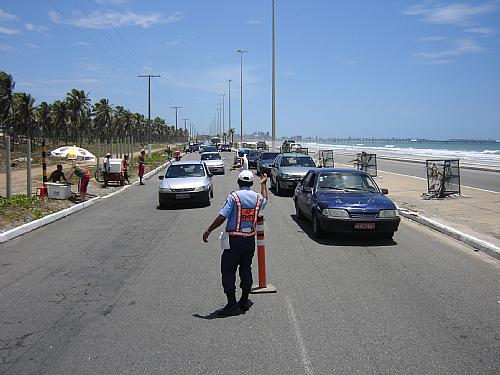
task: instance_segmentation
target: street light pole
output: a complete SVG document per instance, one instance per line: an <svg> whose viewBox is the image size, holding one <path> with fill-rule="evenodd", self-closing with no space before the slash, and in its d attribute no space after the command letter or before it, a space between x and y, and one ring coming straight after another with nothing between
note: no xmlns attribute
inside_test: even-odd
<svg viewBox="0 0 500 375"><path fill-rule="evenodd" d="M222 96L222 133L224 141L225 142L225 107L224 105L225 99L226 94L224 93L220 95Z"/></svg>
<svg viewBox="0 0 500 375"><path fill-rule="evenodd" d="M229 112L228 115L229 119L228 130L231 129L231 80L229 80L228 83L228 102L229 106L228 111ZM229 134L229 131L228 132Z"/></svg>
<svg viewBox="0 0 500 375"><path fill-rule="evenodd" d="M243 143L243 53L247 52L248 51L243 49L239 49L236 51L240 53L240 142Z"/></svg>
<svg viewBox="0 0 500 375"><path fill-rule="evenodd" d="M152 153L151 146L151 115L150 108L151 110L150 101L150 87L151 78L158 78L161 76L159 75L153 75L150 74L146 75L138 75L138 77L143 78L148 78L148 156L151 157L151 151Z"/></svg>
<svg viewBox="0 0 500 375"><path fill-rule="evenodd" d="M175 109L175 137L176 147L178 142L177 131L177 127L178 113L178 109L183 108L180 106L172 106L171 109Z"/></svg>
<svg viewBox="0 0 500 375"><path fill-rule="evenodd" d="M274 151L276 144L275 145L276 139L276 126L275 109L276 111L275 102L275 0L272 0L272 151Z"/></svg>

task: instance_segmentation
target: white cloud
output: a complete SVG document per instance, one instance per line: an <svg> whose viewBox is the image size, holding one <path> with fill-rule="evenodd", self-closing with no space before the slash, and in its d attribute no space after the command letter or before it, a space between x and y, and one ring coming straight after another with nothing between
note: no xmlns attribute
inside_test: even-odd
<svg viewBox="0 0 500 375"><path fill-rule="evenodd" d="M12 35L19 34L20 32L19 30L6 27L0 26L0 32L1 34Z"/></svg>
<svg viewBox="0 0 500 375"><path fill-rule="evenodd" d="M428 1L423 4L413 5L406 9L402 14L414 16L420 16L422 21L427 23L465 25L468 24L473 17L484 14L495 12L499 6L499 1L492 1L476 5L472 5L460 3L456 3L447 5L443 5L439 3L431 2Z"/></svg>
<svg viewBox="0 0 500 375"><path fill-rule="evenodd" d="M92 43L85 41L79 41L73 44L76 46L91 46L92 44Z"/></svg>
<svg viewBox="0 0 500 375"><path fill-rule="evenodd" d="M58 13L50 11L49 16L52 22L58 24L65 24L81 28L98 29L107 29L112 27L131 26L137 26L145 28L149 28L158 24L163 24L177 22L185 18L184 13L178 11L168 16L157 12L153 12L141 14L130 11L124 12L109 12L105 13L97 11L92 12L88 15L83 15L79 14L75 17L71 19L62 19Z"/></svg>
<svg viewBox="0 0 500 375"><path fill-rule="evenodd" d="M431 36L427 37L424 37L417 40L419 42L439 42L447 40L449 38L442 36Z"/></svg>
<svg viewBox="0 0 500 375"><path fill-rule="evenodd" d="M0 51L7 51L12 49L12 46L0 43Z"/></svg>
<svg viewBox="0 0 500 375"><path fill-rule="evenodd" d="M120 5L126 3L126 0L96 0L97 3L102 4L107 4Z"/></svg>
<svg viewBox="0 0 500 375"><path fill-rule="evenodd" d="M165 42L165 46L171 47L175 46L179 46L180 44L180 42L178 41L167 41L169 42Z"/></svg>
<svg viewBox="0 0 500 375"><path fill-rule="evenodd" d="M468 33L472 33L479 34L484 36L488 36L492 35L496 33L495 29L486 27L473 27L475 28L470 28L463 30Z"/></svg>
<svg viewBox="0 0 500 375"><path fill-rule="evenodd" d="M260 20L254 19L250 20L247 20L246 23L250 25L260 25L264 23Z"/></svg>
<svg viewBox="0 0 500 375"><path fill-rule="evenodd" d="M40 81L40 84L45 84L43 85L50 84L87 84L98 83L101 81L100 80L93 78L78 78L76 79L60 79L46 80Z"/></svg>
<svg viewBox="0 0 500 375"><path fill-rule="evenodd" d="M430 64L439 64L450 63L454 61L449 58L468 54L479 53L485 50L474 41L470 39L456 39L448 49L415 53L414 56L420 59L423 63Z"/></svg>
<svg viewBox="0 0 500 375"><path fill-rule="evenodd" d="M13 14L7 12L1 9L0 10L0 20L9 21L15 21L19 20L19 17Z"/></svg>
<svg viewBox="0 0 500 375"><path fill-rule="evenodd" d="M40 49L41 47L35 44L27 43L25 43L26 46L34 49Z"/></svg>
<svg viewBox="0 0 500 375"><path fill-rule="evenodd" d="M31 23L25 23L24 25L27 30L30 31L38 33L46 33L48 30L48 28L44 26L37 26Z"/></svg>

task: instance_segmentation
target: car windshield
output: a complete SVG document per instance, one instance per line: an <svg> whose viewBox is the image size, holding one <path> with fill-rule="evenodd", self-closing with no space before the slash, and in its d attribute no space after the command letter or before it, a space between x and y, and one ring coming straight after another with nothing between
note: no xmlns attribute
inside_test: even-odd
<svg viewBox="0 0 500 375"><path fill-rule="evenodd" d="M251 157L256 157L260 155L261 153L261 151L253 150L249 152L248 156Z"/></svg>
<svg viewBox="0 0 500 375"><path fill-rule="evenodd" d="M308 167L315 167L315 165L313 161L310 157L295 157L290 156L286 157L282 157L280 166L287 167L287 166Z"/></svg>
<svg viewBox="0 0 500 375"><path fill-rule="evenodd" d="M262 153L260 159L264 161L274 161L274 159L280 154L277 152L275 153Z"/></svg>
<svg viewBox="0 0 500 375"><path fill-rule="evenodd" d="M205 170L201 164L173 164L166 170L165 178L172 178L193 177L201 177L205 176Z"/></svg>
<svg viewBox="0 0 500 375"><path fill-rule="evenodd" d="M323 190L333 190L356 191L360 191L379 192L378 188L369 175L354 173L321 173L318 178L318 189Z"/></svg>
<svg viewBox="0 0 500 375"><path fill-rule="evenodd" d="M201 160L221 160L221 155L217 153L209 153L207 154L202 154L201 156Z"/></svg>
<svg viewBox="0 0 500 375"><path fill-rule="evenodd" d="M210 146L204 146L203 149L204 152L213 152L218 150L214 147Z"/></svg>

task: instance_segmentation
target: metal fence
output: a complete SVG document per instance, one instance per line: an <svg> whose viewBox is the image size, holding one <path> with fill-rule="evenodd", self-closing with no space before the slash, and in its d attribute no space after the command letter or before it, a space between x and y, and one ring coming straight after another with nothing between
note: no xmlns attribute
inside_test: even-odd
<svg viewBox="0 0 500 375"><path fill-rule="evenodd" d="M461 194L460 181L460 170L459 159L445 160L429 159L431 160L426 160L426 167L428 187L428 194L441 198L453 194Z"/></svg>
<svg viewBox="0 0 500 375"><path fill-rule="evenodd" d="M324 168L334 168L334 155L333 150L320 150L319 153L319 164Z"/></svg>
<svg viewBox="0 0 500 375"><path fill-rule="evenodd" d="M376 154L370 154L363 152L356 154L356 159L353 160L355 166L358 170L362 170L368 173L370 176L375 177L377 176L377 165Z"/></svg>

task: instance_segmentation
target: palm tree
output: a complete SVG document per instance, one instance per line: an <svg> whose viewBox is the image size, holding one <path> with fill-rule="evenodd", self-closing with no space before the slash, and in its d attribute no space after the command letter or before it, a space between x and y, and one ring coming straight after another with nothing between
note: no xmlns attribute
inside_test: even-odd
<svg viewBox="0 0 500 375"><path fill-rule="evenodd" d="M113 108L109 104L108 99L101 99L99 102L94 104L93 109L94 119L95 131L101 141L103 137L109 142L112 136L112 126Z"/></svg>
<svg viewBox="0 0 500 375"><path fill-rule="evenodd" d="M56 100L50 107L50 115L52 122L52 126L56 143L59 141L61 133L64 133L65 141L65 145L68 145L68 127L67 123L68 117L67 103L64 101Z"/></svg>
<svg viewBox="0 0 500 375"><path fill-rule="evenodd" d="M15 83L11 75L6 73L7 72L0 71L0 125L2 125L2 131L4 139L8 132L7 118L12 105L12 95L15 85Z"/></svg>
<svg viewBox="0 0 500 375"><path fill-rule="evenodd" d="M23 93L13 93L12 114L12 122L14 125L13 129L14 139L16 142L19 135L24 135L25 138L33 139L36 124L35 117L35 108L33 105L35 100L36 99L29 94Z"/></svg>
<svg viewBox="0 0 500 375"><path fill-rule="evenodd" d="M70 123L71 123L73 139L75 143L80 139L80 147L82 146L83 140L83 136L85 132L85 127L88 123L88 118L89 114L88 110L90 107L90 100L87 94L82 90L72 89L67 95L66 99L68 106Z"/></svg>
<svg viewBox="0 0 500 375"><path fill-rule="evenodd" d="M55 146L54 128L51 125L50 112L49 105L45 102L41 102L36 109L36 118L38 126L38 130L41 131L41 135L44 140L47 137L52 140Z"/></svg>
<svg viewBox="0 0 500 375"><path fill-rule="evenodd" d="M231 138L231 145L234 141L235 128L231 128L229 129L228 130L228 134Z"/></svg>

